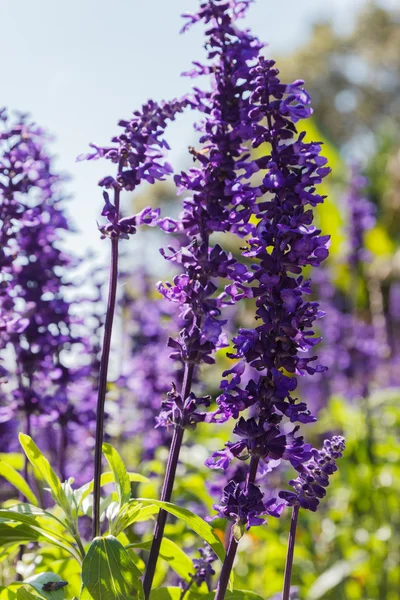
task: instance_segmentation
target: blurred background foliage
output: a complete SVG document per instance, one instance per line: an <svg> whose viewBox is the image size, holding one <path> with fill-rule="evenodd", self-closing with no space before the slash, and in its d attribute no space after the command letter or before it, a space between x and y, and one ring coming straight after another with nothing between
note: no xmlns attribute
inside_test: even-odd
<svg viewBox="0 0 400 600"><path fill-rule="evenodd" d="M320 399L314 404L320 418L306 433L317 448L327 434L341 433L347 438L347 449L317 514L301 511L295 555L293 582L303 600L398 600L400 587L400 444L400 379L399 375L400 295L395 293L400 283L400 11L389 11L371 1L360 13L353 31L344 35L336 31L330 23L318 23L313 28L308 42L295 53L277 59L283 80L304 79L313 100L314 116L306 130L309 139L322 141L332 172L321 190L328 198L317 212L317 222L323 231L331 235L331 250L326 269L326 281L317 281L316 289L324 299L329 288L329 302L323 307L328 313L332 302L344 317L332 326L342 341L347 315L373 328L380 344L379 352L372 351L362 332L352 340L349 354L351 362L340 394L329 379L345 373L334 361L339 359L339 347L330 347L332 367L319 387ZM139 470L150 478L150 483L138 485L138 496L157 497L163 473L167 449L161 445L155 456L143 458L143 440L148 433L121 430L121 414L132 421L141 417L135 409L140 391L121 389L119 361L137 337L137 325L130 323L129 303L136 301L139 293L132 267L139 261L151 280L168 279L164 260L150 259L145 246L158 243L158 232L135 235L134 246L126 246L123 260L125 276L122 296L120 330L128 332L123 345L117 342L114 349L115 381L110 385L108 435L118 446L131 470ZM267 526L255 528L242 539L235 569L235 588L252 590L267 599L281 591L290 515L287 510L279 520L270 518ZM204 515L212 514L212 499L207 488L217 477L203 466L205 458L229 439L231 426L213 426L202 424L194 433L188 432L174 500ZM365 233L364 242L369 254L354 273L347 259L349 247L347 194L351 165L356 161L367 178L365 195L377 208L376 224ZM43 550L24 555L26 573L53 569L74 586L78 586L78 576L64 556ZM175 189L169 184L159 184L133 199L136 211L147 205L161 206L164 214L174 214L176 204ZM190 554L200 544L196 537L171 519L165 534ZM216 395L221 371L227 361L224 351L219 353L216 365L203 370L205 384L200 391ZM355 368L355 352L361 343L365 355L375 354L376 370ZM252 318L250 305L232 316L233 323L245 325ZM308 377L298 393L312 404L313 384ZM295 473L285 473L270 481L273 487L279 490ZM11 565L4 560L0 564L3 585L9 580ZM161 560L156 577L159 584L167 578L167 563ZM150 540L151 528L131 532L131 541L137 541L143 534ZM22 468L21 455L13 454L5 458L17 468ZM357 377L363 393L348 392ZM162 302L152 290L145 302ZM235 253L239 250L233 239L229 250Z"/></svg>

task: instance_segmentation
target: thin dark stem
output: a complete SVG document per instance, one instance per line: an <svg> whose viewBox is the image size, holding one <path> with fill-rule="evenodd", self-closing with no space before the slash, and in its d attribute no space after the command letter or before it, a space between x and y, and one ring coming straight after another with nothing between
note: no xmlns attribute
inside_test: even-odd
<svg viewBox="0 0 400 600"><path fill-rule="evenodd" d="M183 600L185 596L192 586L194 582L194 577L192 577L192 578L186 585L182 590L180 597L180 600Z"/></svg>
<svg viewBox="0 0 400 600"><path fill-rule="evenodd" d="M224 562L222 567L220 576L214 600L224 600L229 580L237 550L238 546L238 542L235 538L232 530Z"/></svg>
<svg viewBox="0 0 400 600"><path fill-rule="evenodd" d="M299 506L294 506L292 513L291 523L288 541L288 546L285 569L283 595L282 600L290 600L290 592L292 572L293 561L295 542L296 532L299 510Z"/></svg>
<svg viewBox="0 0 400 600"><path fill-rule="evenodd" d="M232 528L229 539L227 551L222 568L214 600L224 600L228 583L233 566L233 564L238 546L238 541L235 539ZM250 483L254 483L256 477L259 461L259 457L252 455L250 462L248 474L246 480L246 489L248 488Z"/></svg>
<svg viewBox="0 0 400 600"><path fill-rule="evenodd" d="M154 531L153 539L148 562L143 582L143 587L145 600L149 598L164 531L167 518L167 512L161 509L159 512ZM171 499L175 478L176 470L183 439L184 430L180 427L176 427L174 433L170 449L161 496L161 500L169 502ZM181 397L185 400L188 396L191 388L194 370L194 364L190 363L185 365L185 369L182 387Z"/></svg>
<svg viewBox="0 0 400 600"><path fill-rule="evenodd" d="M104 331L102 353L100 363L96 423L95 457L94 460L94 483L93 506L93 538L100 534L100 485L102 462L102 450L104 431L104 418L108 368L111 344L112 330L116 300L118 269L118 238L116 237L111 239L111 262L109 282L109 291ZM115 190L114 201L116 212L116 220L119 216L119 190Z"/></svg>
<svg viewBox="0 0 400 600"><path fill-rule="evenodd" d="M248 487L249 483L254 483L255 481L256 476L259 462L259 458L256 456L252 455L250 462L249 470L246 481L246 487Z"/></svg>

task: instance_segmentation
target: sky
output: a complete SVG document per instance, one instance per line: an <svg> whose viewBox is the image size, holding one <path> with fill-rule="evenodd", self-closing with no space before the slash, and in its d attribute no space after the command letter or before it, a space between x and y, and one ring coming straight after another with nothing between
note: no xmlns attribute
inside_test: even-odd
<svg viewBox="0 0 400 600"><path fill-rule="evenodd" d="M69 211L81 232L74 242L77 250L84 254L90 246L95 252L101 248L96 222L102 206L101 191L96 185L99 178L110 173L108 161L76 162L76 156L87 151L89 142L105 144L118 132L117 121L128 116L149 98L168 99L187 93L192 81L179 75L190 67L191 60L202 58L202 29L198 26L182 37L178 34L181 24L180 13L196 11L198 0L0 0L1 27L0 46L2 61L0 84L0 106L31 113L33 119L56 137L50 151L57 156L57 168L72 175L66 190L73 195ZM291 52L306 41L313 22L323 18L330 19L341 30L351 27L355 13L367 0L256 0L245 22L261 39L269 42L269 57ZM172 159L177 168L184 159L187 146L192 142L191 122L184 118L172 127L169 140L173 148Z"/></svg>

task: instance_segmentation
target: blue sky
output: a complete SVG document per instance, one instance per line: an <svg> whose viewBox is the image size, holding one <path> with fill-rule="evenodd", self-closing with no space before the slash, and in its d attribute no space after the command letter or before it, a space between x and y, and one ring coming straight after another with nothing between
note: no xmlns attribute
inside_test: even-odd
<svg viewBox="0 0 400 600"><path fill-rule="evenodd" d="M202 57L202 30L197 27L184 36L177 35L181 25L180 13L194 11L200 0L0 0L2 31L0 38L0 54L2 58L0 106L31 112L33 119L49 130L57 138L51 149L58 157L58 167L73 175L68 187L74 198L69 207L82 233L75 243L82 250L89 246L96 250L101 246L95 222L102 205L101 192L96 186L97 179L108 173L108 163L75 163L75 156L87 150L88 142L107 143L117 130L115 125L119 118L126 117L150 96L156 99L175 97L187 92L190 81L179 74L188 68L191 60ZM366 2L361 0L256 0L245 22L260 38L269 42L270 56L290 52L307 39L312 22L323 16L332 19L338 28L350 27L356 10ZM178 165L191 141L190 121L185 119L173 126L169 139L175 148L172 158Z"/></svg>

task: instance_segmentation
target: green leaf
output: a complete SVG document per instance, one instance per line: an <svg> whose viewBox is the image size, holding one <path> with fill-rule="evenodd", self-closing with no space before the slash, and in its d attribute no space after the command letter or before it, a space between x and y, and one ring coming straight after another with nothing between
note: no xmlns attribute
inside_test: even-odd
<svg viewBox="0 0 400 600"><path fill-rule="evenodd" d="M112 535L117 536L123 531L137 520L140 514L143 505L135 501L127 503L120 509L115 517L111 522L110 530Z"/></svg>
<svg viewBox="0 0 400 600"><path fill-rule="evenodd" d="M17 591L16 596L17 600L41 600L41 598L36 595L32 594L28 589L27 587L23 586L21 586Z"/></svg>
<svg viewBox="0 0 400 600"><path fill-rule="evenodd" d="M50 544L55 545L65 550L80 562L80 556L73 545L68 540L65 533L59 533L56 528L43 523L43 518L49 518L55 520L58 525L63 525L55 516L48 512L44 511L37 507L22 503L8 509L0 509L0 519L4 522L10 522L23 523L30 526L35 531L41 535L39 541L45 541Z"/></svg>
<svg viewBox="0 0 400 600"><path fill-rule="evenodd" d="M24 583L29 585L44 598L48 600L64 600L67 586L64 586L56 590L52 591L43 590L43 586L50 583L59 583L63 581L59 575L49 572L42 572L31 577L25 580Z"/></svg>
<svg viewBox="0 0 400 600"><path fill-rule="evenodd" d="M136 500L140 502L144 505L154 505L158 506L181 520L211 546L222 563L225 558L225 550L223 545L211 526L204 520L187 509L178 506L171 503L158 500L152 500L140 498Z"/></svg>
<svg viewBox="0 0 400 600"><path fill-rule="evenodd" d="M167 562L170 566L180 577L186 581L191 581L190 573L194 573L195 569L192 561L174 541L164 537L162 540L160 550L160 557ZM136 548L146 550L150 550L152 542L151 540L146 542L130 544L125 548Z"/></svg>
<svg viewBox="0 0 400 600"><path fill-rule="evenodd" d="M82 502L93 492L94 488L94 482L93 480L74 491L77 499L78 506L81 506ZM146 483L150 480L148 478L142 475L137 473L129 472L128 474L130 482L135 482ZM114 481L114 476L113 472L104 472L101 476L100 484L102 487Z"/></svg>
<svg viewBox="0 0 400 600"><path fill-rule="evenodd" d="M142 597L141 573L134 564L124 546L113 536L95 538L92 543L83 562L82 571L83 590L81 596L81 600L130 600Z"/></svg>
<svg viewBox="0 0 400 600"><path fill-rule="evenodd" d="M28 435L20 433L19 435L19 439L27 457L35 469L39 472L42 479L44 479L49 486L53 497L56 503L62 508L66 515L71 515L71 509L60 481L50 464L33 441Z"/></svg>
<svg viewBox="0 0 400 600"><path fill-rule="evenodd" d="M141 522L146 521L152 516L158 513L160 508L154 505L150 505L146 507L142 507L141 511L138 515L136 519L137 522Z"/></svg>
<svg viewBox="0 0 400 600"><path fill-rule="evenodd" d="M17 596L17 592L19 588L20 586L21 588L21 583L13 583L4 588L0 588L0 600L16 600Z"/></svg>
<svg viewBox="0 0 400 600"><path fill-rule="evenodd" d="M109 444L103 443L102 449L108 463L113 473L117 493L119 501L121 507L129 501L131 497L131 491L130 480L123 461L116 449Z"/></svg>
<svg viewBox="0 0 400 600"><path fill-rule="evenodd" d="M32 504L38 506L38 501L35 495L28 484L20 474L10 465L6 462L0 459L0 476L7 480L11 484Z"/></svg>
<svg viewBox="0 0 400 600"><path fill-rule="evenodd" d="M26 524L18 523L14 523L0 522L0 546L11 544L20 543L25 543L33 541L38 541L39 536L38 532L33 529Z"/></svg>

